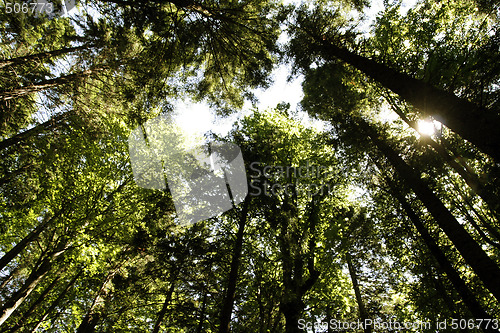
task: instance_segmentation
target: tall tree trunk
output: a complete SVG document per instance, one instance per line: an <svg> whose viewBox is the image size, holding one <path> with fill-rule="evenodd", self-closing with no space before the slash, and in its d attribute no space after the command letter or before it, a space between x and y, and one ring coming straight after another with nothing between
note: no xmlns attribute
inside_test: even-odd
<svg viewBox="0 0 500 333"><path fill-rule="evenodd" d="M487 319L491 318L476 299L474 295L463 280L432 237L423 223L407 201L394 184L389 179L385 178L392 194L399 202L401 206L416 228L427 247L437 262L439 266L444 272L462 299L472 315L476 318L481 319ZM490 328L489 330L483 327L483 332L499 332Z"/></svg>
<svg viewBox="0 0 500 333"><path fill-rule="evenodd" d="M206 306L207 300L208 290L206 290L205 289L204 294L202 301L202 305L201 309L200 316L196 333L202 333L204 332L203 328L206 314Z"/></svg>
<svg viewBox="0 0 500 333"><path fill-rule="evenodd" d="M21 270L19 265L17 265L9 274L8 276L4 277L1 284L0 285L0 289L2 289L13 279L19 275Z"/></svg>
<svg viewBox="0 0 500 333"><path fill-rule="evenodd" d="M431 138L426 136L422 136L420 141L432 147L438 154L453 170L459 174L466 183L477 195L481 197L491 210L496 213L500 212L500 199L486 187L480 179L469 167L465 167L456 161L454 157L447 152L445 147ZM410 121L389 94L386 94L386 98L389 102L393 109L406 124L418 132L417 125L414 121Z"/></svg>
<svg viewBox="0 0 500 333"><path fill-rule="evenodd" d="M33 270L22 286L6 301L0 312L0 327L22 303L26 299L52 267L56 259L62 255L65 251L66 242L60 242L56 250L42 260L41 264Z"/></svg>
<svg viewBox="0 0 500 333"><path fill-rule="evenodd" d="M472 143L487 154L493 157L496 161L500 161L500 118L495 112L478 106L453 94L434 87L424 81L413 78L407 74L401 73L379 62L359 55L344 48L338 46L311 31L306 31L318 42L320 50L326 58L337 58L353 66L398 95L418 109L427 114L433 114L436 119L458 134Z"/></svg>
<svg viewBox="0 0 500 333"><path fill-rule="evenodd" d="M386 157L396 170L400 176L413 190L419 199L425 206L468 264L480 278L486 288L500 301L500 269L496 263L487 255L481 247L474 239L455 218L434 193L420 177L420 175L412 168L385 142L380 138L378 132L362 119L358 117L357 122L361 130L361 133L365 133Z"/></svg>
<svg viewBox="0 0 500 333"><path fill-rule="evenodd" d="M245 227L247 219L249 201L248 199L244 201L242 209L240 213L238 230L236 239L233 250L233 255L230 268L226 292L221 311L219 331L221 333L226 333L230 332L230 323L234 302L238 273L242 252L243 239Z"/></svg>
<svg viewBox="0 0 500 333"><path fill-rule="evenodd" d="M88 45L82 45L75 47L68 47L55 50L51 51L43 52L26 56L19 57L8 59L4 59L0 60L0 68L8 66L13 66L25 63L31 61L41 60L66 54L76 51L85 49L89 47Z"/></svg>
<svg viewBox="0 0 500 333"><path fill-rule="evenodd" d="M433 274L432 270L427 271L427 277L432 283L436 291L444 302L446 306L450 312L452 318L460 318L461 316L459 312L456 307L456 306L445 287L442 281L439 272L436 278Z"/></svg>
<svg viewBox="0 0 500 333"><path fill-rule="evenodd" d="M44 313L41 319L39 319L37 323L33 329L30 331L33 333L37 331L40 326L47 318L50 314L57 306L61 304L61 302L64 298L69 290L83 273L84 271L82 268L70 281L63 290Z"/></svg>
<svg viewBox="0 0 500 333"><path fill-rule="evenodd" d="M33 230L2 257L0 260L0 270L4 269L14 258L26 248L28 244L29 244L38 238L42 231L44 231L47 226L53 219L57 217L62 213L62 208L53 216L49 218L44 218L41 224L39 225Z"/></svg>
<svg viewBox="0 0 500 333"><path fill-rule="evenodd" d="M72 111L67 112L56 115L43 123L36 125L32 128L28 130L19 133L11 137L0 142L0 150L2 150L17 144L28 139L33 137L41 133L52 129L61 125L63 122L69 115Z"/></svg>
<svg viewBox="0 0 500 333"><path fill-rule="evenodd" d="M103 294L106 294L106 290L107 286L122 266L128 259L125 259L116 265L112 271L108 273L96 294L94 300L82 321L77 329L76 333L87 333L95 331L95 327L101 318L102 316L101 312L95 310L100 307L103 300Z"/></svg>
<svg viewBox="0 0 500 333"><path fill-rule="evenodd" d="M177 277L176 276L173 280L172 278L171 284L169 288L164 302L161 310L159 313L153 329L151 333L158 333L159 331L165 315L167 311L170 304L173 292L174 291Z"/></svg>
<svg viewBox="0 0 500 333"><path fill-rule="evenodd" d="M22 314L22 318L16 322L16 323L9 331L9 333L13 333L18 331L27 321L27 320L36 309L42 304L46 297L52 290L60 279L60 274L57 274L57 275L53 280L42 292L37 298L30 306L29 309Z"/></svg>
<svg viewBox="0 0 500 333"><path fill-rule="evenodd" d="M352 283L355 294L356 299L358 306L360 317L361 323L366 323L369 316L364 304L361 294L359 286L358 279L355 268L352 262L352 257L348 251L346 254L346 261L348 265L348 268ZM369 325L363 325L364 331L366 333L371 333L373 328Z"/></svg>
<svg viewBox="0 0 500 333"><path fill-rule="evenodd" d="M52 88L61 85L75 81L82 78L87 77L103 69L102 67L96 67L96 68L85 70L80 72L59 77L53 79L49 79L41 81L37 83L27 86L8 91L0 92L0 101L4 101L21 97L28 94Z"/></svg>
<svg viewBox="0 0 500 333"><path fill-rule="evenodd" d="M308 243L307 263L304 262L304 253L296 247L299 242L300 235L291 222L293 218L297 218L298 214L296 206L292 205L283 209L290 214L282 217L281 218L281 229L279 238L280 250L282 256L283 278L283 297L280 305L280 309L285 318L285 329L286 333L295 333L300 332L298 322L305 307L303 300L303 296L310 290L320 275L314 267L314 257L315 243L314 231L318 222L317 209L315 203L316 197L313 197L309 204L311 212L308 218L307 231L311 236ZM305 279L304 268L308 268L309 276Z"/></svg>

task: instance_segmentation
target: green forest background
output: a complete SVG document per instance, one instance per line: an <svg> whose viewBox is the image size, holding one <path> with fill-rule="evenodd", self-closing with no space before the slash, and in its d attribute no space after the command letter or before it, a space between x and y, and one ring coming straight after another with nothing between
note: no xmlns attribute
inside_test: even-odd
<svg viewBox="0 0 500 333"><path fill-rule="evenodd" d="M368 30L360 28L371 3L366 0L311 1L289 4L264 0L80 1L71 16L7 12L7 0L0 7L0 332L339 332L325 323L366 321L431 322L434 327L405 329L400 332L497 331L500 327L500 46L499 5L497 1L421 0L403 14L401 1L387 1ZM249 103L254 108L238 120L227 135L210 134L210 138L240 145L245 162L274 166L322 165L330 171L323 177L303 177L277 172L259 175L261 183L294 184L291 191L248 196L244 202L228 212L187 227L178 226L170 192L140 188L133 179L127 140L131 131L157 116L173 114L178 99L206 103L220 116L232 115ZM271 86L271 70L285 63L292 68L291 77L302 76L304 97L296 110L283 102L270 109L259 109L254 90ZM322 130L304 125L300 119L302 112L328 123ZM418 133L419 121L442 123L433 134ZM435 322L462 318L459 327L435 328ZM309 194L306 186L327 184L331 190ZM391 332L368 325L348 332ZM395 115L389 120L379 116L384 112Z"/></svg>

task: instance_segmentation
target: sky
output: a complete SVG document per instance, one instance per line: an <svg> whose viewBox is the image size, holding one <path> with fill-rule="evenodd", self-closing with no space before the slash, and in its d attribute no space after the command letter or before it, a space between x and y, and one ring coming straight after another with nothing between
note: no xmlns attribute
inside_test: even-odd
<svg viewBox="0 0 500 333"><path fill-rule="evenodd" d="M211 109L205 103L192 103L186 100L184 101L179 101L175 111L176 115L174 118L178 125L189 135L202 135L208 131L212 131L220 135L224 135L231 129L232 125L238 118L250 113L251 106L250 103L246 103L242 110L240 110L228 117L224 118L217 117ZM290 104L292 110L296 110L303 96L301 84L302 82L302 77L294 78L290 83L287 79L290 72L290 65L286 65L282 64L272 71L273 84L267 89L257 89L253 91L259 101L257 107L261 110L274 107L281 102L286 102ZM374 22L377 13L384 9L383 0L372 0L370 9L365 12L367 19L359 28L369 32L370 25ZM315 127L320 131L326 124L318 120L314 120L303 113L302 122L307 126ZM403 0L401 8L401 14L406 14L407 10L415 6L416 0ZM301 1L286 0L285 3L296 3ZM387 117L391 119L393 115L388 113Z"/></svg>

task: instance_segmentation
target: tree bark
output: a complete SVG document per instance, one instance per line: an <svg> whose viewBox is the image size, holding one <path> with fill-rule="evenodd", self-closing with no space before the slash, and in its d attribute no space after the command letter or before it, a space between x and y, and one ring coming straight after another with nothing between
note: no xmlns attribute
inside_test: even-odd
<svg viewBox="0 0 500 333"><path fill-rule="evenodd" d="M19 275L21 270L19 265L17 265L9 274L8 276L4 277L0 286L0 289L3 289L11 280Z"/></svg>
<svg viewBox="0 0 500 333"><path fill-rule="evenodd" d="M233 308L238 276L238 270L240 265L242 250L244 232L247 219L249 199L244 201L242 209L240 213L239 226L233 252L232 262L231 263L226 292L221 311L220 320L219 333L226 333L230 332L230 326L231 316Z"/></svg>
<svg viewBox="0 0 500 333"><path fill-rule="evenodd" d="M358 117L357 122L362 133L365 133L386 157L396 170L401 177L413 190L419 199L425 206L468 264L480 278L486 288L500 301L500 269L496 263L487 255L481 247L455 218L434 193L421 178L419 174L412 168L385 142L380 138L378 132L362 119Z"/></svg>
<svg viewBox="0 0 500 333"><path fill-rule="evenodd" d="M95 327L103 315L95 309L100 305L102 299L102 295L106 293L106 287L122 266L127 260L127 258L116 265L114 269L110 272L107 275L96 294L96 295L90 307L82 321L77 329L76 333L87 333L95 331Z"/></svg>
<svg viewBox="0 0 500 333"><path fill-rule="evenodd" d="M480 197L481 197L491 210L497 214L500 210L500 201L498 197L484 186L477 175L466 168L456 161L454 157L447 152L444 146L435 141L431 138L426 136L422 136L420 141L432 147L438 154L453 170L459 174L469 187L475 193ZM387 99L390 103L393 109L406 124L418 132L417 126L415 122L409 120L392 98L387 95ZM490 231L491 226L487 225Z"/></svg>
<svg viewBox="0 0 500 333"><path fill-rule="evenodd" d="M319 43L320 51L323 51L326 58L333 57L339 59L361 71L371 78L383 85L426 114L429 114L465 139L472 143L485 153L493 157L496 161L500 161L500 118L495 112L478 106L453 94L434 87L427 83L395 70L374 60L359 55L344 48L340 47L318 35L308 31L311 37Z"/></svg>
<svg viewBox="0 0 500 333"><path fill-rule="evenodd" d="M0 69L7 66L15 66L29 61L40 60L49 58L70 53L76 51L85 49L89 47L88 45L83 45L75 47L69 47L63 48L56 50L38 53L26 56L0 60Z"/></svg>
<svg viewBox="0 0 500 333"><path fill-rule="evenodd" d="M205 291L204 294L202 302L202 306L200 314L200 316L196 333L200 333L204 332L203 329L206 313L207 299L208 291Z"/></svg>
<svg viewBox="0 0 500 333"><path fill-rule="evenodd" d="M356 299L358 306L360 317L361 323L366 323L366 320L370 318L364 304L361 294L360 290L357 276L355 268L352 262L351 254L348 251L346 254L346 261L348 265L348 268L352 283L355 294ZM364 333L371 333L372 329L371 325L363 325Z"/></svg>
<svg viewBox="0 0 500 333"><path fill-rule="evenodd" d="M279 238L280 250L282 256L283 278L283 298L280 304L280 309L285 318L285 333L293 333L302 332L299 328L298 323L301 314L305 307L303 300L303 296L310 290L320 275L314 266L314 254L315 244L314 231L318 220L317 211L315 204L315 197L313 197L310 203L311 213L307 222L308 231L311 236L308 246L308 259L306 264L304 261L304 253L292 248L299 242L299 234L291 222L292 218L297 218L298 214L297 209L293 204L289 204L283 210L290 214L281 217L281 229ZM304 274L305 268L308 269L309 275L306 280Z"/></svg>
<svg viewBox="0 0 500 333"><path fill-rule="evenodd" d="M37 308L42 304L45 299L45 298L52 290L60 279L60 275L58 274L53 280L42 292L34 302L30 305L29 309L22 314L22 318L16 322L16 323L9 331L9 333L13 333L18 331L25 323L26 321Z"/></svg>

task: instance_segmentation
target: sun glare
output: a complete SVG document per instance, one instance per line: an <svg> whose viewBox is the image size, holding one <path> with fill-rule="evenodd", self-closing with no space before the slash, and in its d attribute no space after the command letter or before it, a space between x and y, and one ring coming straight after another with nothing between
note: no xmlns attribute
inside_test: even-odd
<svg viewBox="0 0 500 333"><path fill-rule="evenodd" d="M436 125L434 121L430 120L419 120L418 123L418 132L422 135L428 136L432 136L436 131Z"/></svg>

